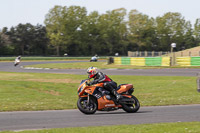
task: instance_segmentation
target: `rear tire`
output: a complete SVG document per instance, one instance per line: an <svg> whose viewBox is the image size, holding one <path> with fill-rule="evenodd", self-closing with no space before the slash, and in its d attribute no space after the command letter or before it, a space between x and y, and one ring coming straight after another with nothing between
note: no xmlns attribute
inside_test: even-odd
<svg viewBox="0 0 200 133"><path fill-rule="evenodd" d="M95 99L94 98L90 98L90 102L88 106L88 98L86 97L82 97L80 98L79 98L77 102L77 106L80 111L85 114L94 114L96 112L97 108L97 104Z"/></svg>
<svg viewBox="0 0 200 133"><path fill-rule="evenodd" d="M134 113L138 111L140 107L140 104L138 99L134 96L132 96L133 101L134 99L134 104L122 104L122 106L123 110L129 113Z"/></svg>

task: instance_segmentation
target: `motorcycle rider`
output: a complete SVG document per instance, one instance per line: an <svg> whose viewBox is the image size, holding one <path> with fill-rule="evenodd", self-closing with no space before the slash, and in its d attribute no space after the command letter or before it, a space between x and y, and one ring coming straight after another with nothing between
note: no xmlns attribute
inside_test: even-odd
<svg viewBox="0 0 200 133"><path fill-rule="evenodd" d="M88 84L91 85L99 83L104 83L104 88L109 91L115 96L117 101L121 98L121 96L118 92L117 94L117 91L114 89L117 88L117 83L115 82L105 74L96 70L98 69L95 67L89 67L87 70L88 76L90 79L93 78L95 79Z"/></svg>
<svg viewBox="0 0 200 133"><path fill-rule="evenodd" d="M16 57L14 64L14 66L17 66L20 62L21 56L17 56L19 57Z"/></svg>

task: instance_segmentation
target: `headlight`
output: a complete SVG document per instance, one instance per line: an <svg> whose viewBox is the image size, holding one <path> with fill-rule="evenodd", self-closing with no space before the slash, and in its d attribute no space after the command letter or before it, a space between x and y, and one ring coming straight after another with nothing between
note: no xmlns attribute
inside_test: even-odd
<svg viewBox="0 0 200 133"><path fill-rule="evenodd" d="M83 86L79 89L78 93L79 93L83 90Z"/></svg>
<svg viewBox="0 0 200 133"><path fill-rule="evenodd" d="M86 84L81 85L83 86L78 90L78 93L82 92L83 90L86 86Z"/></svg>

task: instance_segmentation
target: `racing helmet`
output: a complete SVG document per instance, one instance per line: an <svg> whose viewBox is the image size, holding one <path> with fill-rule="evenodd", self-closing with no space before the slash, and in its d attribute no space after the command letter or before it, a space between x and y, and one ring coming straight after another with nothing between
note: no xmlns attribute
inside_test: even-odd
<svg viewBox="0 0 200 133"><path fill-rule="evenodd" d="M89 78L93 78L97 73L97 68L95 67L89 67L87 70L88 76Z"/></svg>

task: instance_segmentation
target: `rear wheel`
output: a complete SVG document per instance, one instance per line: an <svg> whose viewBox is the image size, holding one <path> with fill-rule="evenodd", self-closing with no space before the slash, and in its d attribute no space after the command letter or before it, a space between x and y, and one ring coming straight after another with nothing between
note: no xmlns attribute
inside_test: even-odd
<svg viewBox="0 0 200 133"><path fill-rule="evenodd" d="M88 97L83 97L79 98L77 102L77 106L80 111L85 114L94 114L96 112L97 108L97 104L95 99L94 98L90 98L89 103L88 102Z"/></svg>
<svg viewBox="0 0 200 133"><path fill-rule="evenodd" d="M134 113L138 111L140 107L140 104L138 100L135 96L133 96L131 97L134 102L133 103L131 102L132 103L122 104L122 106L123 110L129 113Z"/></svg>

